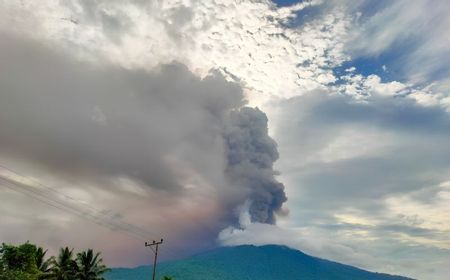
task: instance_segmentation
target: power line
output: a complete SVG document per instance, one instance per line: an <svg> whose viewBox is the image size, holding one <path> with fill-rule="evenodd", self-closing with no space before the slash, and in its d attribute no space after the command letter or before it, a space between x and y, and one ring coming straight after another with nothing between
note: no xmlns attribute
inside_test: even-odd
<svg viewBox="0 0 450 280"><path fill-rule="evenodd" d="M30 196L39 201L48 205L90 221L100 226L105 227L111 230L118 230L132 238L137 240L144 241L153 236L161 236L161 234L145 229L124 221L115 219L105 214L104 210L100 210L83 201L66 194L31 177L24 175L0 163L0 168L1 168L12 173L20 178L25 179L40 187L41 188L31 188L30 185L0 176L1 181L8 184L11 190ZM164 250L175 258L178 258L178 254L176 253L168 247ZM79 204L82 204L83 210L80 210ZM68 200L72 201L72 205L68 204ZM85 211L84 208L90 209L91 211ZM58 196L63 198L64 199L58 198ZM21 191L16 188L19 187Z"/></svg>
<svg viewBox="0 0 450 280"><path fill-rule="evenodd" d="M22 178L24 178L34 183L42 188L47 190L48 198L56 201L61 204L65 205L66 201L61 200L56 197L50 197L51 193L56 194L64 198L72 201L76 204L83 204L83 208L88 208L92 211L97 219L103 219L105 222L106 218L110 224L112 220L116 224L120 224L127 227L128 229L133 228L135 232L139 231L141 235L148 237L148 235L154 236L158 236L159 234L145 230L134 225L121 221L115 220L107 215L103 210L97 209L93 207L87 203L81 200L75 198L69 195L62 193L56 189L48 186L44 184L29 177L22 175L15 171L11 169L0 164L0 167ZM45 196L44 192L38 189L34 189L28 188L31 186L7 178L3 178L4 180L8 180L15 184L15 185L20 184L28 190L34 192L34 193L39 192L38 195Z"/></svg>
<svg viewBox="0 0 450 280"><path fill-rule="evenodd" d="M83 204L83 208L88 208L94 213L90 213L76 209L83 213L89 214L97 219L103 220L110 224L113 223L117 226L126 227L127 231L132 231L141 235L144 240L150 236L159 236L160 234L143 229L137 226L123 221L119 221L114 219L106 214L103 210L97 209L85 202L63 193L54 188L44 184L27 176L22 175L12 169L0 164L0 167L18 176L34 183L42 188L47 190L47 194L39 189L32 189L29 185L6 178L2 178L3 180L7 180L16 185L20 184L21 186L34 193L55 201L60 204L66 205L66 201L59 199L56 197L50 197L52 193L60 196L64 198L72 201L76 204ZM76 206L69 206L73 208ZM109 229L115 229L114 227Z"/></svg>
<svg viewBox="0 0 450 280"><path fill-rule="evenodd" d="M94 223L102 227L105 227L111 230L118 230L136 240L144 241L150 236L144 233L148 232L136 226L122 221L113 220L109 217L104 215L102 212L97 210L97 213L90 213L90 212L81 210L77 207L66 203L54 197L49 196L48 193L42 192L41 190L30 188L30 186L16 181L2 177L0 177L0 181L4 187L32 198L57 209L77 216ZM167 248L166 251L176 259L179 255ZM92 206L88 208L95 209Z"/></svg>
<svg viewBox="0 0 450 280"><path fill-rule="evenodd" d="M87 220L96 224L100 226L105 227L111 230L118 229L122 230L124 233L130 236L135 239L138 239L144 242L145 238L141 236L132 231L128 230L122 226L106 220L84 211L80 211L80 210L73 207L52 199L38 192L28 189L22 185L16 182L9 181L4 178L0 178L0 180L3 184L7 188L31 197L41 202L58 209L75 215L79 217Z"/></svg>
<svg viewBox="0 0 450 280"><path fill-rule="evenodd" d="M96 224L100 226L105 227L111 230L118 229L124 234L131 238L142 242L146 240L144 237L138 234L133 231L129 230L125 227L112 224L109 222L102 222L98 219L90 215L86 216L85 213L66 205L61 205L59 202L50 200L45 197L40 197L40 194L36 194L35 192L30 192L18 184L10 181L6 181L4 178L0 178L0 181L4 187L19 193L29 196L38 201L62 211L75 215L83 219L87 220ZM176 258L179 256L175 252L166 248L166 250L172 257ZM145 250L146 254L151 254L149 251Z"/></svg>

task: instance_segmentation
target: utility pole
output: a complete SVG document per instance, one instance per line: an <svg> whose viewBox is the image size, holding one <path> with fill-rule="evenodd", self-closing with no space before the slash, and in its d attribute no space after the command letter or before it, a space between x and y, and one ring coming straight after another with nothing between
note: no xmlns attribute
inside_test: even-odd
<svg viewBox="0 0 450 280"><path fill-rule="evenodd" d="M158 251L158 245L162 244L163 243L163 239L162 238L159 242L155 242L155 240L154 239L152 243L149 243L145 242L145 247L150 247L153 251L153 246L155 246L155 251L154 249L155 256L154 256L153 273L152 280L155 280L156 272L156 267Z"/></svg>

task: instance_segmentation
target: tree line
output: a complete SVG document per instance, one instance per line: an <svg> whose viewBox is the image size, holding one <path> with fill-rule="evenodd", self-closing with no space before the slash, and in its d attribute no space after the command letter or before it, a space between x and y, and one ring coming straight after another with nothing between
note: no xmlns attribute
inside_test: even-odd
<svg viewBox="0 0 450 280"><path fill-rule="evenodd" d="M104 264L99 252L95 252L91 249L77 253L67 247L61 248L58 255L47 257L47 250L28 242L17 246L3 243L0 247L0 280L42 280L46 279L51 280L104 280L102 275L109 270Z"/></svg>

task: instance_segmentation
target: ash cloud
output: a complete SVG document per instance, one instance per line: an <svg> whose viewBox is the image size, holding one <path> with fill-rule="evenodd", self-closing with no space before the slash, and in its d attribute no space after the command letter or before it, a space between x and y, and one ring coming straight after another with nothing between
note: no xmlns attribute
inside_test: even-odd
<svg viewBox="0 0 450 280"><path fill-rule="evenodd" d="M268 135L267 116L257 108L252 108L246 107L231 113L230 124L227 133L225 134L227 159L228 163L226 172L231 183L241 186L247 194L247 197L252 203L249 210L252 222L267 223L271 224L275 222L275 213L280 210L282 205L287 200L283 184L277 181L275 177L276 173L273 169L273 165L279 156L276 142Z"/></svg>
<svg viewBox="0 0 450 280"><path fill-rule="evenodd" d="M262 223L274 223L276 213L286 199L283 185L276 181L272 163L278 158L276 142L268 136L267 118L260 109L246 108L241 87L235 83L228 82L221 74L212 72L204 78L199 78L180 63L161 65L150 71L136 69L132 70L105 63L88 63L75 60L65 53L33 40L3 33L0 37L0 157L1 163L24 162L37 177L54 178L58 183L70 182L75 189L82 190L84 185L97 186L104 192L114 196L115 205L107 204L108 198L96 197L92 199L99 208L118 212L125 220L129 217L170 233L173 243L189 240L190 248L183 248L184 252L191 252L202 248L215 246L217 234L224 228L238 222L232 211L247 200L254 202L249 210L253 220ZM28 230L5 227L0 230L2 236L16 236L10 232L20 231L25 234ZM21 211L34 211L34 204L26 204ZM54 239L47 230L40 240ZM43 232L31 224L28 232ZM170 223L160 218L166 216ZM139 207L133 206L139 201Z"/></svg>
<svg viewBox="0 0 450 280"><path fill-rule="evenodd" d="M140 70L129 70L107 65L95 66L69 60L29 41L20 41L3 34L0 49L2 65L1 69L2 101L0 105L1 121L0 152L30 158L49 167L54 171L81 177L126 176L142 182L151 187L169 190L183 189L171 164L172 157L189 163L197 170L204 168L207 179L216 185L222 180L219 172L207 169L222 170L221 142L219 138L225 117L231 109L242 106L242 91L236 84L229 83L216 74L200 80L182 64L174 63L161 66L152 72Z"/></svg>

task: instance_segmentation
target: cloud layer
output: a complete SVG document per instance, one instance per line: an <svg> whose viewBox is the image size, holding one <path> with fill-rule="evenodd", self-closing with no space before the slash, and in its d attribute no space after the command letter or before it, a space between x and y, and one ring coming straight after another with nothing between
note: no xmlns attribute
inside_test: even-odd
<svg viewBox="0 0 450 280"><path fill-rule="evenodd" d="M41 31L30 35L50 40L61 46L68 47L85 59L96 59L100 57L128 67L141 67L150 68L159 63L166 63L175 59L189 66L192 71L204 75L211 69L217 68L229 78L238 81L254 94L251 101L257 104L271 96L286 97L297 95L300 90L308 90L333 83L336 79L332 69L346 58L343 47L351 20L347 18L343 10L328 14L316 20L312 20L297 28L286 28L294 23L299 13L308 8L319 5L321 1L307 1L291 7L277 8L271 1L244 1L238 3L232 0L214 1L132 1L125 4L115 1L49 1L45 5L26 0L21 6L5 2L2 17L3 22L15 22L16 29L22 33L32 27ZM37 16L24 20L19 20L32 12Z"/></svg>
<svg viewBox="0 0 450 280"><path fill-rule="evenodd" d="M415 278L442 279L448 275L449 246L448 211L449 151L448 116L450 105L448 74L448 4L445 0L431 3L424 1L305 1L293 6L280 8L268 0L254 1L219 0L203 1L92 1L78 0L37 2L38 1L0 1L0 27L3 31L2 57L1 126L6 132L0 136L2 159L86 202L97 204L113 217L120 211L124 219L165 234L176 252L192 252L182 246L186 238L201 249L211 246L220 230L232 224L220 237L223 244L282 242L320 256L376 270L407 274ZM3 235L8 240L27 239L25 232L39 232L40 239L57 247L65 230L74 226L88 228L83 222L50 212L40 205L6 191L1 207L7 214ZM101 247L113 263L135 264L146 258L136 253L138 245L122 239L109 231ZM252 201L246 221L240 225L232 211L247 200ZM278 144L280 159L275 166L281 173L283 185L277 179L273 166L278 157L277 147L267 131ZM75 245L90 243L90 236L71 236ZM37 223L33 214L15 205L29 205L29 209L43 212ZM40 224L44 219L55 234L50 240L44 238L48 233ZM246 103L262 109L239 109ZM98 236L106 234L97 228L89 232ZM286 212L282 204L289 206L290 214L285 217ZM117 255L123 256L129 263L121 263Z"/></svg>
<svg viewBox="0 0 450 280"><path fill-rule="evenodd" d="M288 206L291 211L290 218L286 223L291 227L298 228L308 236L308 232L328 232L333 235L336 243L351 247L351 252L345 249L335 256L329 249L324 255L344 261L357 253L370 255L362 265L371 269L382 266L385 271L398 272L413 276L407 267L414 250L427 250L427 260L421 260L415 271L417 277L427 277L439 279L441 272L429 273L428 268L448 257L450 230L445 214L446 208L442 203L447 191L446 187L450 172L450 152L448 145L450 123L447 111L438 107L424 107L409 99L389 97L372 92L371 102L355 102L352 98L326 93L314 92L307 95L279 103L273 118L279 125L275 131L280 148L281 159L277 168L283 170L282 179L286 184L289 197ZM377 243L380 249L388 246L409 252L399 257L389 251L372 249ZM433 214L419 209L425 207L438 211ZM350 261L361 265L361 259ZM289 154L302 155L301 157L289 157Z"/></svg>
<svg viewBox="0 0 450 280"><path fill-rule="evenodd" d="M94 185L113 196L125 209L134 204L133 196L147 197L149 204L156 199L164 199L174 214L168 227L157 222L151 226L166 228L159 233L171 235L168 230L186 234L196 225L203 234L191 235L192 248L201 242L203 247L214 246L216 235L223 227L236 222L233 209L248 199L255 200L251 215L256 222L272 223L286 198L283 185L276 181L272 163L278 158L276 143L268 136L267 117L260 110L247 107L241 108L244 104L242 91L238 84L226 81L220 73L214 72L202 79L191 73L184 65L177 63L162 65L149 72L145 70L129 70L109 64L92 64L71 59L64 52L58 53L33 40L3 34L0 46L2 97L0 119L0 155L6 162L25 162L42 172L41 177L48 176L54 180L65 181L65 186ZM157 205L144 205L140 210L143 214L147 213L154 219L153 211L160 211ZM90 197L87 203L99 207L110 207L103 200ZM118 212L119 217L129 219L134 214L124 210ZM191 216L195 224L183 229L190 221L184 221L183 215ZM205 216L209 219L206 227L198 220ZM161 217L172 215L162 212ZM44 236L34 236L40 240Z"/></svg>

